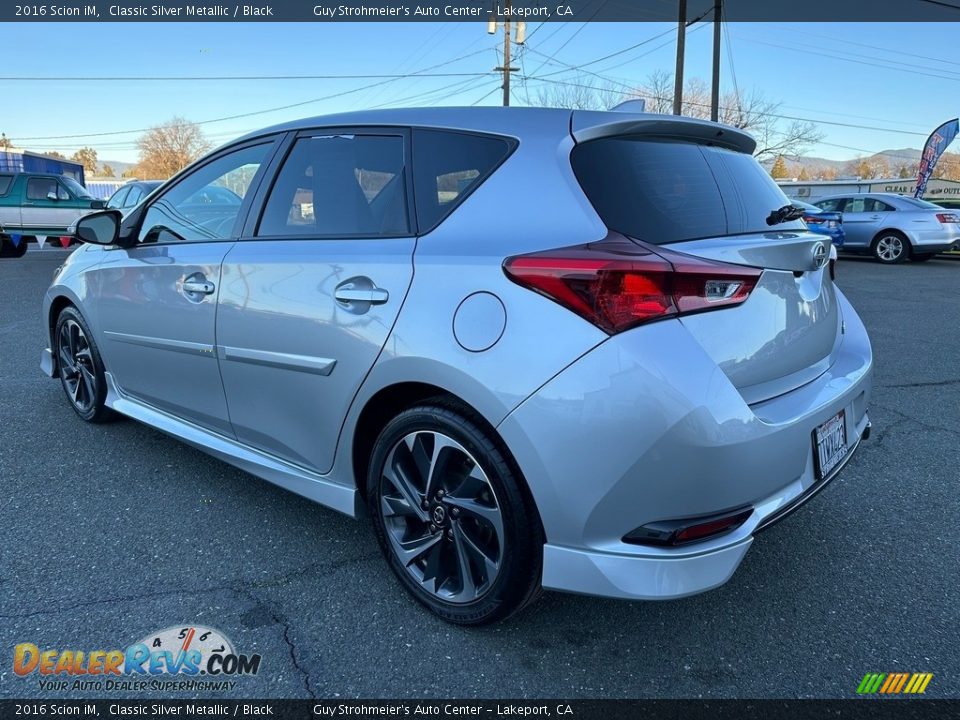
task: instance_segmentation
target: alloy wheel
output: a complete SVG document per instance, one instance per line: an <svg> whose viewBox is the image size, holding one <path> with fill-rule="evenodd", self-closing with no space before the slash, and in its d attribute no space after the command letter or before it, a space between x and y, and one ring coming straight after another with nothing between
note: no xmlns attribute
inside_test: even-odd
<svg viewBox="0 0 960 720"><path fill-rule="evenodd" d="M885 262L894 262L901 258L904 251L904 246L901 238L893 235L883 237L878 241L876 251L878 257Z"/></svg>
<svg viewBox="0 0 960 720"><path fill-rule="evenodd" d="M58 340L58 359L61 378L71 401L80 412L86 413L95 405L97 394L97 378L90 345L82 327L75 320L69 319L61 327Z"/></svg>
<svg viewBox="0 0 960 720"><path fill-rule="evenodd" d="M483 596L493 586L502 565L504 546L504 528L500 506L487 474L471 454L458 442L446 435L433 431L418 431L405 435L391 449L385 461L379 486L378 502L390 548L403 567L422 588L439 599L456 604L470 603Z"/></svg>

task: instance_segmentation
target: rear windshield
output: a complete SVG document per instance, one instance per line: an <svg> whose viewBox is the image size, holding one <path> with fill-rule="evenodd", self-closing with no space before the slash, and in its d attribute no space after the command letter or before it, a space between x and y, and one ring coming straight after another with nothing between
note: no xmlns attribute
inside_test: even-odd
<svg viewBox="0 0 960 720"><path fill-rule="evenodd" d="M898 199L905 204L913 206L919 209L930 209L939 210L941 207L931 202L919 199L903 196Z"/></svg>
<svg viewBox="0 0 960 720"><path fill-rule="evenodd" d="M791 203L752 156L727 149L672 139L643 137L615 137L581 143L572 151L571 162L580 185L608 228L645 242L663 244L703 238L776 230L802 230L806 227L798 220L770 227L765 220L772 211Z"/></svg>

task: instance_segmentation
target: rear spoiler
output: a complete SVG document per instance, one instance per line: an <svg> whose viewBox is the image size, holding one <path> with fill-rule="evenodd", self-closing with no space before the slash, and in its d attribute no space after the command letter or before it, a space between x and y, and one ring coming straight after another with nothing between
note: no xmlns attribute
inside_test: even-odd
<svg viewBox="0 0 960 720"><path fill-rule="evenodd" d="M720 146L752 155L756 147L756 140L744 131L733 127L696 119L669 115L574 110L571 115L571 134L577 143L600 138L625 135L644 135L696 141Z"/></svg>

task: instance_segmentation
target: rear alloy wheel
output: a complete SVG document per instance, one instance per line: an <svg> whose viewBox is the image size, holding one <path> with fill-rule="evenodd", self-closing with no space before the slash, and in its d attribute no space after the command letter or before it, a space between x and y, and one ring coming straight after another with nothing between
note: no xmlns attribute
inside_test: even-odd
<svg viewBox="0 0 960 720"><path fill-rule="evenodd" d="M106 384L102 362L94 340L81 315L71 306L61 312L57 322L55 334L55 350L60 380L71 406L82 419L89 422L104 422L114 418L116 413L105 406Z"/></svg>
<svg viewBox="0 0 960 720"><path fill-rule="evenodd" d="M14 245L12 238L8 236L0 237L0 257L5 257L20 258L24 256L27 251L28 237L22 237L17 245Z"/></svg>
<svg viewBox="0 0 960 720"><path fill-rule="evenodd" d="M886 232L878 236L875 240L872 247L874 257L881 262L887 264L894 264L902 261L909 255L909 243L903 235L893 232Z"/></svg>
<svg viewBox="0 0 960 720"><path fill-rule="evenodd" d="M368 504L380 545L396 576L414 597L444 619L462 625L478 625L502 619L523 607L539 594L542 541L539 523L509 464L486 432L459 410L445 404L420 406L403 412L387 425L375 444L368 480Z"/></svg>

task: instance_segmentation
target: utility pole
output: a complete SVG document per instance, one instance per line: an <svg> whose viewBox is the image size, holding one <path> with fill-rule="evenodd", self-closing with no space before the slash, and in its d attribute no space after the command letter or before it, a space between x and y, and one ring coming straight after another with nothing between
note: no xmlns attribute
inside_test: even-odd
<svg viewBox="0 0 960 720"><path fill-rule="evenodd" d="M503 65L493 69L503 73L503 106L510 106L510 73L515 72L519 69L511 67L511 46L512 40L511 33L512 29L511 14L512 0L504 0L504 11L505 19L502 23L504 30ZM515 23L516 43L521 46L525 41L526 22ZM488 24L488 34L494 34L499 23L492 19Z"/></svg>
<svg viewBox="0 0 960 720"><path fill-rule="evenodd" d="M721 17L721 4L722 0L714 0L713 54L712 86L711 101L711 121L718 122L719 114L720 72Z"/></svg>
<svg viewBox="0 0 960 720"><path fill-rule="evenodd" d="M679 0L679 15L677 33L677 52L676 61L675 84L673 100L673 115L682 115L682 101L684 74L685 38L686 30L687 0Z"/></svg>

